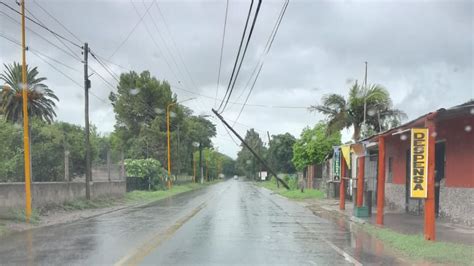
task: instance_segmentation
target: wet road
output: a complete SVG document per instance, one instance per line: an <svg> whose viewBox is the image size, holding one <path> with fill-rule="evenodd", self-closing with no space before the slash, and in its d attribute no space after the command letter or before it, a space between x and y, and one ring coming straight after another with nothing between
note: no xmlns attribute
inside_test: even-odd
<svg viewBox="0 0 474 266"><path fill-rule="evenodd" d="M72 223L36 229L11 235L0 240L0 265L16 264L27 265L45 264L64 265L184 265L261 265L265 264L296 265L322 265L399 264L404 262L397 259L379 242L362 233L355 230L343 220L332 220L316 215L301 205L287 200L264 189L256 187L246 182L231 180L199 190L181 194L144 207L127 209Z"/></svg>

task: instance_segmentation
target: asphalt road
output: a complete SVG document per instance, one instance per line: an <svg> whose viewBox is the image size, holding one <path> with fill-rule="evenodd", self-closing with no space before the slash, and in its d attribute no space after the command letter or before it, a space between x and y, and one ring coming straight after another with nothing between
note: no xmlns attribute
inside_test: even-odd
<svg viewBox="0 0 474 266"><path fill-rule="evenodd" d="M247 182L230 180L203 189L182 194L143 207L126 209L71 223L36 229L14 234L0 241L0 265L205 265L321 265L400 264L404 262L397 258L379 242L356 230L343 220L326 219L323 215L316 215L300 204L290 201Z"/></svg>

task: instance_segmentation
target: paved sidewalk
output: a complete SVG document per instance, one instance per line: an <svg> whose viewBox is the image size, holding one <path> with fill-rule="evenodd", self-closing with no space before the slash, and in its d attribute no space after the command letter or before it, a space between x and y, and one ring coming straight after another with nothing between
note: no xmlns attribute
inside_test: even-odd
<svg viewBox="0 0 474 266"><path fill-rule="evenodd" d="M474 228L452 223L442 218L438 218L436 221L436 237L437 241L449 242L453 243L470 245L474 246ZM416 234L423 235L424 216L389 211L385 213L384 222L384 227L405 234ZM352 215L354 204L351 202L346 202L344 211L339 210L339 200L335 199L324 199L322 200L315 200L305 201L304 204L309 207L315 205L323 209L337 213L345 216L350 220L357 223L369 223L375 225L376 213L374 207L373 210L372 217L366 218L358 218Z"/></svg>

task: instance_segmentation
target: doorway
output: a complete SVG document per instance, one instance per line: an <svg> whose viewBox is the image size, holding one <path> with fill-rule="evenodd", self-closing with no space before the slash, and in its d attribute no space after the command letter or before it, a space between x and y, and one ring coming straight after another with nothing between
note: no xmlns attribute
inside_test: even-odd
<svg viewBox="0 0 474 266"><path fill-rule="evenodd" d="M445 176L445 147L446 149L445 141L440 141L435 144L435 211L436 217L439 217L439 212L440 192L440 188L441 180L446 177Z"/></svg>

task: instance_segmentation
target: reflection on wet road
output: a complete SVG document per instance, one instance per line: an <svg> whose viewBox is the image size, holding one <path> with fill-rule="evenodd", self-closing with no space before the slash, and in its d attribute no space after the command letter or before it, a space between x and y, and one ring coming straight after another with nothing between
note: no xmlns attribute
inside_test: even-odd
<svg viewBox="0 0 474 266"><path fill-rule="evenodd" d="M317 216L299 204L292 202L245 182L230 180L204 189L182 194L169 199L160 201L145 207L127 209L72 223L37 229L11 235L0 242L0 264L53 264L57 265L72 264L108 264L179 265L187 264L200 265L248 265L271 264L296 265L394 264L402 263L385 250L382 244L361 233L354 230L343 220L335 221Z"/></svg>

